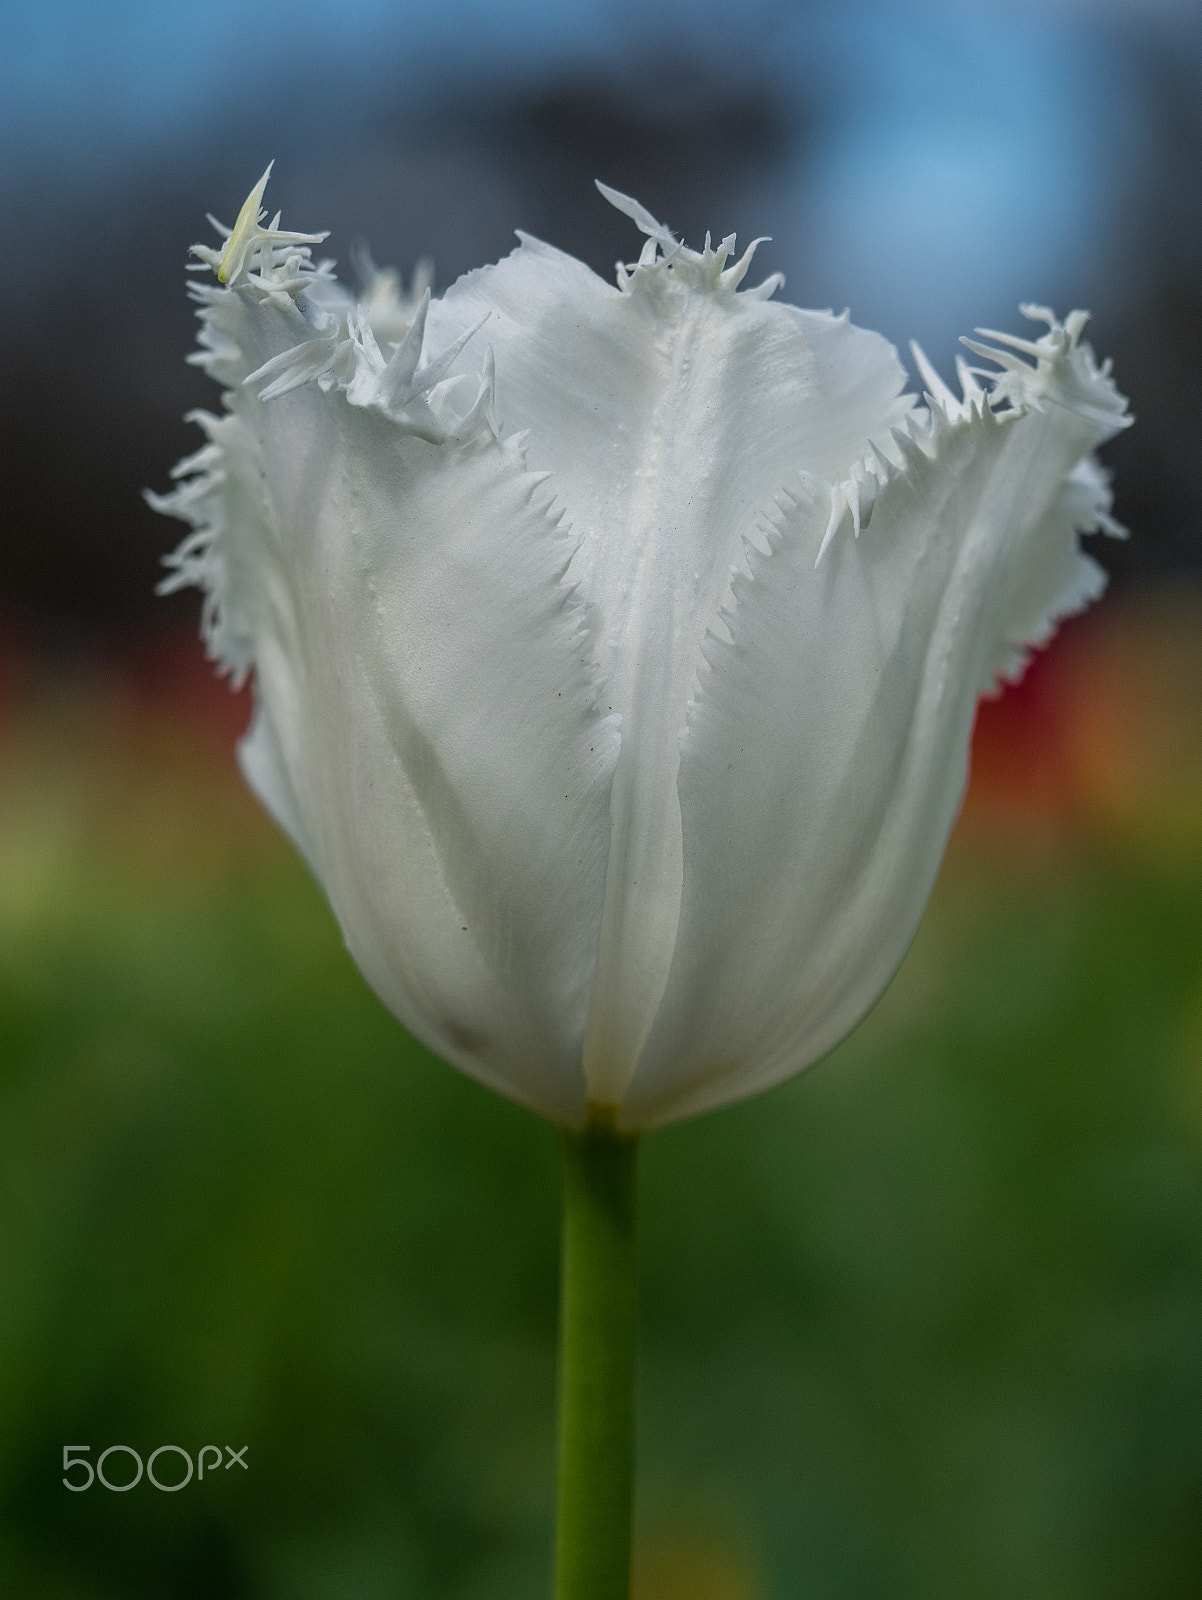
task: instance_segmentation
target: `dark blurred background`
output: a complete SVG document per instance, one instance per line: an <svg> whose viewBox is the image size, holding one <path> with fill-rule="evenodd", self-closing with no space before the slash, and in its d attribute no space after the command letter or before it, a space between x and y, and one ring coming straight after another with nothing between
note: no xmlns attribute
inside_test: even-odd
<svg viewBox="0 0 1202 1600"><path fill-rule="evenodd" d="M520 226L610 271L639 241L593 189L594 176L637 196L684 237L770 234L756 265L786 273L785 299L841 310L951 371L957 336L981 325L1020 331L1019 300L1084 307L1139 421L1106 450L1129 543L1105 542L1112 593L980 716L969 801L930 915L892 991L832 1061L764 1099L657 1136L646 1148L637 1600L1198 1600L1202 1595L1202 650L1202 11L1171 0L817 0L807 3L234 0L0 0L0 182L5 314L0 321L0 1281L0 1582L27 1599L519 1597L545 1592L549 1567L557 1204L554 1136L455 1075L405 1039L351 969L318 892L240 787L231 756L248 704L212 678L194 639L197 597L153 598L161 557L181 533L140 500L198 440L181 415L216 393L183 359L195 336L182 265L210 210L229 222L269 158L286 227L332 230L327 249L347 265L356 240L404 271L432 255L441 285L508 250ZM63 1444L200 1445L249 1443L248 1463L171 1493L62 1488Z"/></svg>

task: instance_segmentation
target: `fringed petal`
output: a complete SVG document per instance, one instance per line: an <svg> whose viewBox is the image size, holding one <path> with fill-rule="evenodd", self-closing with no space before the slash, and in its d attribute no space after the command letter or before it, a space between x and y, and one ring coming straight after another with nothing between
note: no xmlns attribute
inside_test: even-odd
<svg viewBox="0 0 1202 1600"><path fill-rule="evenodd" d="M623 204L666 258L648 254L629 293L613 289L575 260L529 237L500 265L466 275L430 308L430 334L443 343L486 316L497 365L497 411L502 429L530 431L523 444L531 467L552 472L550 486L580 542L570 573L595 606L607 704L621 717L622 752L614 790L605 915L585 1053L590 1092L600 1103L620 1102L656 1013L670 966L680 910L681 873L677 737L700 664L703 639L729 597L730 571L783 485L801 469L842 477L875 436L885 440L912 406L895 352L885 341L827 314L807 313L736 293L739 273L725 267L735 241L689 253L632 202Z"/></svg>
<svg viewBox="0 0 1202 1600"><path fill-rule="evenodd" d="M1064 616L1100 591L1102 571L1078 549L1077 532L1112 528L1106 482L1086 453L1121 422L1122 412L1095 389L1078 405L1058 399L1038 410L1021 395L1005 409L936 401L940 421L909 429L894 442L902 464L882 464L870 530L855 538L850 527L815 561L828 532L830 487L804 480L773 522L768 552L748 551L749 573L738 577L725 637L714 637L680 749L683 876L681 930L664 999L621 1113L631 1127L674 1120L769 1087L820 1057L847 1033L884 987L909 943L928 897L962 793L976 701Z"/></svg>
<svg viewBox="0 0 1202 1600"><path fill-rule="evenodd" d="M367 979L413 1032L466 1071L559 1122L581 1122L587 1098L579 1060L603 903L609 785L617 750L617 726L598 703L587 611L563 576L574 548L514 445L502 445L487 426L435 446L396 419L397 392L354 406L345 387L311 383L265 402L240 380L226 417L204 419L211 443L193 461L195 476L158 504L197 525L177 556L172 583L196 582L206 589L210 648L237 674L253 668L258 711L241 756L249 780L311 862ZM310 351L297 311L237 289L211 314L225 345L237 349L240 375L277 371L281 354Z"/></svg>

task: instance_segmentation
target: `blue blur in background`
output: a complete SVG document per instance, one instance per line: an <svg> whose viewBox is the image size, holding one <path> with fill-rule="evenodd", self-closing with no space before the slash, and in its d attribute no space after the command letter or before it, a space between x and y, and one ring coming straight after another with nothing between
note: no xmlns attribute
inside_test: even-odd
<svg viewBox="0 0 1202 1600"><path fill-rule="evenodd" d="M1192 464L1199 414L1188 358L1201 339L1202 149L1198 118L1202 23L1195 5L1032 0L850 0L626 3L388 4L384 0L11 4L0 7L0 227L9 311L0 328L0 425L11 464L6 503L15 535L0 552L0 601L25 630L56 647L163 620L148 600L163 535L134 493L190 444L179 414L208 395L203 379L178 371L192 334L179 271L210 210L228 221L269 159L277 160L270 198L293 227L326 228L345 272L355 240L401 269L432 255L443 283L511 248L515 226L543 236L608 274L639 242L594 192L595 176L635 194L685 237L769 234L762 270L783 270L789 300L842 310L905 347L912 337L948 373L958 337L978 325L1016 328L1020 300L1093 310L1100 347L1114 356L1142 426L1112 448L1121 505L1139 538L1107 557L1117 574L1194 569L1201 498Z"/></svg>
<svg viewBox="0 0 1202 1600"><path fill-rule="evenodd" d="M594 126L609 114L617 146L625 123L643 123L648 146L637 154L665 204L705 210L716 236L735 222L775 231L774 261L806 303L852 304L857 319L898 339L919 337L941 350L977 318L1010 319L1019 298L1111 300L1124 291L1122 228L1156 143L1128 17L1087 5L814 3L586 5L534 0L497 4L202 4L8 5L0 109L6 182L39 198L37 237L68 209L121 199L149 180L213 189L230 173L229 208L265 154L279 157L281 178L303 203L314 172L339 162L339 224L376 232L397 249L423 249L422 214L403 215L407 187L422 188L422 157L464 144L491 179L489 123L558 93L563 126L543 129L544 146L591 142L594 159L609 167L602 128L572 130L571 88L583 91ZM529 186L519 150L507 155L508 182L481 202L477 184L440 192L441 233L490 235L501 212ZM1135 34L1142 43L1197 50L1197 29L1173 8L1143 8ZM760 125L731 130L731 151L718 149L730 108L760 107ZM389 214L355 165L386 181L402 214ZM679 149L678 133L693 126L703 132L695 157ZM596 207L592 194L553 197L558 206ZM718 186L705 194L707 139Z"/></svg>

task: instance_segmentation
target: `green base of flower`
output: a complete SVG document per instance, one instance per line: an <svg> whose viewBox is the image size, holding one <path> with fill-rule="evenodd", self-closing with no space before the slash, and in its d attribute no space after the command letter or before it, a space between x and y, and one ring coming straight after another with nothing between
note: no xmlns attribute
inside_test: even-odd
<svg viewBox="0 0 1202 1600"><path fill-rule="evenodd" d="M559 1401L559 1468L555 1600L628 1600L630 1582L633 1460L633 1386L636 1314L635 1203L638 1136L618 1132L611 1119L595 1113L582 1133L564 1133L564 1204Z"/></svg>

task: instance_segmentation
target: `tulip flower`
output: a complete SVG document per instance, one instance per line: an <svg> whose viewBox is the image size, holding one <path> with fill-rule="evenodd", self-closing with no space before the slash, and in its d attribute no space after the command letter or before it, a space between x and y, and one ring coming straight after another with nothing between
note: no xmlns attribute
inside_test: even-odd
<svg viewBox="0 0 1202 1600"><path fill-rule="evenodd" d="M957 395L914 347L924 394L913 396L894 347L842 317L776 302L779 277L743 288L756 246L688 249L634 200L598 186L646 239L614 284L535 238L433 298L377 273L357 300L310 251L321 238L263 225L263 175L220 249L194 248L220 281L199 286L201 365L226 388L224 414L195 413L208 442L175 470L182 484L154 504L193 524L164 587L200 586L208 650L236 682L252 675L256 711L240 755L247 779L307 859L368 982L409 1029L446 1060L567 1129L568 1166L559 1569L561 1600L624 1594L629 1532L629 1384L633 1321L633 1154L637 1132L765 1090L827 1053L858 1022L895 970L923 913L962 794L975 705L1104 585L1078 534L1119 531L1094 449L1128 423L1124 401L1081 337L1087 316L1023 307L1042 334L965 342L997 371L960 367Z"/></svg>

